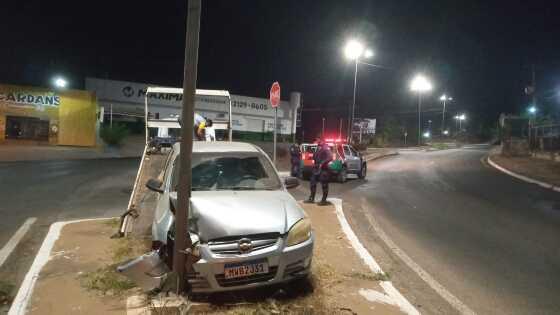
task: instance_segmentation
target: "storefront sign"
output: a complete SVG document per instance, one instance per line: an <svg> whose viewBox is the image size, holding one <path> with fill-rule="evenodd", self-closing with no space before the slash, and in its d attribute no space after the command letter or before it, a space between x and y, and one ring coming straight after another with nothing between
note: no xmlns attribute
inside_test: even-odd
<svg viewBox="0 0 560 315"><path fill-rule="evenodd" d="M60 106L60 96L53 92L40 93L34 92L17 91L13 92L9 92L0 92L0 102L4 102L13 104L21 106L33 106L37 107L46 106Z"/></svg>

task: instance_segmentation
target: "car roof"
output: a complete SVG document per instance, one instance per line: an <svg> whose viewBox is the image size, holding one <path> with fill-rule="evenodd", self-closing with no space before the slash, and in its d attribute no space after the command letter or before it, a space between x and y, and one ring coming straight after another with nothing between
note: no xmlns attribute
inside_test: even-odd
<svg viewBox="0 0 560 315"><path fill-rule="evenodd" d="M200 141L193 141L193 146L192 150L194 153L215 152L213 153L224 152L260 152L258 148L254 145L249 143L241 142L217 141L212 142ZM180 143L174 143L173 149L178 153L180 148Z"/></svg>

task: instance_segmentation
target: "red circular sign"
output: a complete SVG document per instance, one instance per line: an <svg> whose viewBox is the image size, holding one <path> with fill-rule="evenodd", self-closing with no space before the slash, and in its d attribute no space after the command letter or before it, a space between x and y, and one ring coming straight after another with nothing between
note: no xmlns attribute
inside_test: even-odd
<svg viewBox="0 0 560 315"><path fill-rule="evenodd" d="M270 102L272 107L275 108L279 105L280 101L280 86L278 82L274 82L270 90Z"/></svg>

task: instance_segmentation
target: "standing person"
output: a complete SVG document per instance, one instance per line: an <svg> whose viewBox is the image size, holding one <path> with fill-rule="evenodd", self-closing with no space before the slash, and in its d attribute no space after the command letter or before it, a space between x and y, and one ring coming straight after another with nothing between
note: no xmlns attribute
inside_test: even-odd
<svg viewBox="0 0 560 315"><path fill-rule="evenodd" d="M301 156L301 152L299 142L295 143L290 146L291 166L291 176L300 177L300 170Z"/></svg>
<svg viewBox="0 0 560 315"><path fill-rule="evenodd" d="M194 113L194 118L193 129L194 127L193 134L193 140L195 139L199 141L205 140L204 134L206 125L206 119L202 116L200 114Z"/></svg>
<svg viewBox="0 0 560 315"><path fill-rule="evenodd" d="M321 182L322 190L323 195L321 201L317 204L321 206L328 205L327 199L329 187L330 171L328 165L332 160L332 153L328 145L321 139L319 141L317 150L313 156L314 164L310 181L310 195L309 199L304 202L307 203L314 203L315 199L317 183L319 181Z"/></svg>
<svg viewBox="0 0 560 315"><path fill-rule="evenodd" d="M216 140L215 131L214 127L213 126L213 122L211 119L207 119L206 121L205 132L205 137L207 142L211 142Z"/></svg>

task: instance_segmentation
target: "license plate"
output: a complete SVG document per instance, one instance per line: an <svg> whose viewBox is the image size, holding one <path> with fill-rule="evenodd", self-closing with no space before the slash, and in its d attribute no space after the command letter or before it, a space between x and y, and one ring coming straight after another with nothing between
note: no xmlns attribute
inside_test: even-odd
<svg viewBox="0 0 560 315"><path fill-rule="evenodd" d="M258 274L265 274L269 272L268 263L264 260L260 260L258 261L254 261L241 263L227 264L224 267L224 274L226 279L231 279L236 278L245 277Z"/></svg>

